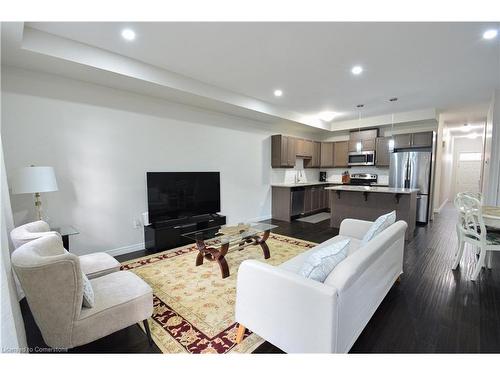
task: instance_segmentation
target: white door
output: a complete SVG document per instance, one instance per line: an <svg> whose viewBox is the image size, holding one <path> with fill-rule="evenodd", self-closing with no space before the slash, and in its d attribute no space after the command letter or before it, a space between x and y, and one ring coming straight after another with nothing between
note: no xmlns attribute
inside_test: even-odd
<svg viewBox="0 0 500 375"><path fill-rule="evenodd" d="M482 163L481 158L481 153L465 152L459 154L459 158L457 166L456 179L456 188L455 193L462 192L480 192L480 183Z"/></svg>

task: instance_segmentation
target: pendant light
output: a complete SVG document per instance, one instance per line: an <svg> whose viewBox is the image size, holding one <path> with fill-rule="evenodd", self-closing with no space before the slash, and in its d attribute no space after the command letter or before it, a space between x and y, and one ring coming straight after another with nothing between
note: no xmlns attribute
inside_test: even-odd
<svg viewBox="0 0 500 375"><path fill-rule="evenodd" d="M395 143L394 138L394 111L393 109L391 116L391 138L388 143L389 152L394 152L394 147ZM388 100L393 103L394 103L399 99L395 97Z"/></svg>
<svg viewBox="0 0 500 375"><path fill-rule="evenodd" d="M361 133L361 110L364 106L363 104L359 104L357 105L358 111L358 126L359 136ZM361 140L357 140L359 141L356 144L356 150L359 154L362 150L362 144Z"/></svg>

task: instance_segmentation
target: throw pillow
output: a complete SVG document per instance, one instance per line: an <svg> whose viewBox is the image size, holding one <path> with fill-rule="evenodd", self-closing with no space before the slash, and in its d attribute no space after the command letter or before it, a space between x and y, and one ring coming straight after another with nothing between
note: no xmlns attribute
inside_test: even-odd
<svg viewBox="0 0 500 375"><path fill-rule="evenodd" d="M376 219L376 221L372 224L370 228L364 236L362 241L364 243L368 242L380 233L391 225L395 223L396 217L396 213L397 212L393 211L389 213L384 215L383 215Z"/></svg>
<svg viewBox="0 0 500 375"><path fill-rule="evenodd" d="M350 240L346 239L335 243L329 246L313 250L304 263L299 271L299 274L305 277L321 282L323 282L333 270L339 262L346 258Z"/></svg>
<svg viewBox="0 0 500 375"><path fill-rule="evenodd" d="M83 305L84 307L88 307L90 308L94 306L94 294L91 283L86 275L82 272L83 293Z"/></svg>

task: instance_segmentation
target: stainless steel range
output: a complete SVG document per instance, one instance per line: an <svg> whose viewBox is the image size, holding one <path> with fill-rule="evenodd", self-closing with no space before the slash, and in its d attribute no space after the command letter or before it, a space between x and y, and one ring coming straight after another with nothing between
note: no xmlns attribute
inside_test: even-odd
<svg viewBox="0 0 500 375"><path fill-rule="evenodd" d="M362 173L357 173L355 174L351 174L350 177L350 184L353 185L371 185L377 183L378 179L378 175L376 174Z"/></svg>

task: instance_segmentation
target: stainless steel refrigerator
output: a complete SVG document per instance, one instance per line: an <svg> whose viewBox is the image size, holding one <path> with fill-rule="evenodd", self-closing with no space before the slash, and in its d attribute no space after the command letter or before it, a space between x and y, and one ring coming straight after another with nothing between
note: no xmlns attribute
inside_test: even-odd
<svg viewBox="0 0 500 375"><path fill-rule="evenodd" d="M390 161L389 182L389 187L402 188L414 188L419 189L417 196L416 220L418 223L427 224L429 215L430 195L431 169L432 155L432 151L403 151L392 153Z"/></svg>

